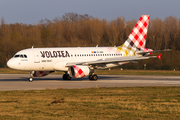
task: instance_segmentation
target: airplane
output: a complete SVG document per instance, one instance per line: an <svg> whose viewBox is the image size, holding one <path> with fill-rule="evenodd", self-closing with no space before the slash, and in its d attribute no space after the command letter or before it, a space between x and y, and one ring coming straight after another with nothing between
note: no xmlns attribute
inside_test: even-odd
<svg viewBox="0 0 180 120"><path fill-rule="evenodd" d="M80 78L84 77L89 76L89 80L97 81L98 77L94 72L98 69L106 69L123 65L132 62L136 62L140 60L143 60L151 58L156 58L161 59L161 54L157 56L148 56L155 52L160 52L165 50L155 51L151 50L153 49L145 48L146 40L150 15L142 15L139 19L132 31L123 45L115 47L97 47L99 46L93 47L75 47L67 48L69 47L39 48L31 48L22 50L18 52L7 62L7 66L12 69L26 71L30 71L30 78L28 79L31 83L33 81L33 77L40 77L45 76L53 72L58 71L62 71L66 73L62 75L63 80L71 80L71 78Z"/></svg>

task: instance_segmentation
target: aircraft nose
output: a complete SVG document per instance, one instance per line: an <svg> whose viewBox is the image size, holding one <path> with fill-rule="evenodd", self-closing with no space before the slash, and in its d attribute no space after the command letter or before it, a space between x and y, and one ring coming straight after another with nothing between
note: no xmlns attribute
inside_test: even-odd
<svg viewBox="0 0 180 120"><path fill-rule="evenodd" d="M9 61L8 59L7 65L9 68L13 68L14 64L14 63L11 58Z"/></svg>

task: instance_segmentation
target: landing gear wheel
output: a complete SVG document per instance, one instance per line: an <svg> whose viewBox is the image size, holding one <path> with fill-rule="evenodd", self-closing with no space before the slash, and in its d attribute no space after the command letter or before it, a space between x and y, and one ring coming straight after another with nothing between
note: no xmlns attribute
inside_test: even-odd
<svg viewBox="0 0 180 120"><path fill-rule="evenodd" d="M89 80L91 80L95 81L99 78L98 77L95 73L94 75L89 75Z"/></svg>
<svg viewBox="0 0 180 120"><path fill-rule="evenodd" d="M98 77L95 73L92 77L93 80L96 81L97 81Z"/></svg>
<svg viewBox="0 0 180 120"><path fill-rule="evenodd" d="M28 79L30 83L31 82L33 81L33 78L30 78Z"/></svg>
<svg viewBox="0 0 180 120"><path fill-rule="evenodd" d="M66 74L63 74L63 80L66 80Z"/></svg>
<svg viewBox="0 0 180 120"><path fill-rule="evenodd" d="M92 77L92 75L89 75L89 80L93 80Z"/></svg>
<svg viewBox="0 0 180 120"><path fill-rule="evenodd" d="M66 78L68 79L66 80L71 80L71 78L69 74L67 74Z"/></svg>
<svg viewBox="0 0 180 120"><path fill-rule="evenodd" d="M63 76L63 80L71 80L71 78L69 74L64 74Z"/></svg>

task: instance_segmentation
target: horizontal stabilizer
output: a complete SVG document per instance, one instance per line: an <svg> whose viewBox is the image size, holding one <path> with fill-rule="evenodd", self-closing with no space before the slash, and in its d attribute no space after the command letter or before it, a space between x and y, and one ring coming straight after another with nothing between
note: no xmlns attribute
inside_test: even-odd
<svg viewBox="0 0 180 120"><path fill-rule="evenodd" d="M167 49L163 50L159 50L147 51L148 52L142 51L137 51L136 54L138 55L142 55L148 53L155 53L160 52L171 51L171 49Z"/></svg>

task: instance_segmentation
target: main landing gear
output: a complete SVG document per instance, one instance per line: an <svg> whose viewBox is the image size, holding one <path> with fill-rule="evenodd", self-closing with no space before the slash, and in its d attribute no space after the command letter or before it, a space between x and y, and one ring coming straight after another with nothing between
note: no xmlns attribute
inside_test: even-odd
<svg viewBox="0 0 180 120"><path fill-rule="evenodd" d="M98 77L96 74L92 74L90 75L89 76L89 80L93 81L97 81ZM71 80L71 78L69 74L68 75L66 71L64 75L63 73L63 78L62 76L63 80Z"/></svg>
<svg viewBox="0 0 180 120"><path fill-rule="evenodd" d="M93 81L97 81L98 77L96 74L91 74L93 75L89 75L89 80Z"/></svg>
<svg viewBox="0 0 180 120"><path fill-rule="evenodd" d="M68 75L66 71L65 74L63 76L63 80L71 80L71 78L69 74Z"/></svg>

